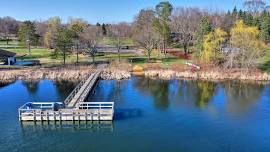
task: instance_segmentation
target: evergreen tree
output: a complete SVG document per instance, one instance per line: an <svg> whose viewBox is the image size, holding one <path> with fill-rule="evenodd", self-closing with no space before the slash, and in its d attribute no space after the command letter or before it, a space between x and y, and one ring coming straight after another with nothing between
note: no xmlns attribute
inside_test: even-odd
<svg viewBox="0 0 270 152"><path fill-rule="evenodd" d="M33 22L29 21L25 21L25 23L24 21L20 27L18 34L19 40L21 45L23 46L27 46L28 48L29 54L31 54L31 45L37 45L39 37L38 33L37 35L36 33L35 26Z"/></svg>
<svg viewBox="0 0 270 152"><path fill-rule="evenodd" d="M260 34L260 38L265 41L270 40L270 17L269 15L265 15L262 19L261 25L260 30L261 28Z"/></svg>
<svg viewBox="0 0 270 152"><path fill-rule="evenodd" d="M164 2L160 2L157 6L156 4L155 12L157 15L153 22L153 26L155 30L160 36L162 40L162 49L165 56L166 56L167 52L166 50L167 44L169 41L170 36L171 32L170 30L169 23L170 18L169 18L172 12L173 8L172 4L169 3L171 2L166 1L162 1Z"/></svg>
<svg viewBox="0 0 270 152"><path fill-rule="evenodd" d="M233 17L237 17L238 13L237 7L235 6L232 12Z"/></svg>
<svg viewBox="0 0 270 152"><path fill-rule="evenodd" d="M73 31L69 30L71 29L59 28L61 29L58 29L56 36L55 43L56 41L56 45L55 54L56 56L59 55L63 57L63 62L65 66L66 60L66 58L69 54L71 49L73 36Z"/></svg>
<svg viewBox="0 0 270 152"><path fill-rule="evenodd" d="M27 46L29 42L31 46L33 44L36 42L37 36L35 32L36 32L35 27L33 22L29 21L25 21L25 23L24 21L20 27L18 34L19 40L21 45L26 46Z"/></svg>
<svg viewBox="0 0 270 152"><path fill-rule="evenodd" d="M105 37L107 35L107 31L106 26L103 22L102 27L102 33Z"/></svg>
<svg viewBox="0 0 270 152"><path fill-rule="evenodd" d="M196 35L198 47L200 51L203 49L202 45L205 35L209 34L211 32L212 28L211 24L208 17L203 17L199 24L198 28L196 32Z"/></svg>
<svg viewBox="0 0 270 152"><path fill-rule="evenodd" d="M253 26L254 24L254 22L252 14L245 12L246 15L245 16L243 20L245 24L249 26Z"/></svg>
<svg viewBox="0 0 270 152"><path fill-rule="evenodd" d="M240 9L238 13L238 19L243 19L245 14L241 9Z"/></svg>
<svg viewBox="0 0 270 152"><path fill-rule="evenodd" d="M260 18L258 17L253 19L253 23L252 26L254 26L258 28L259 30L260 28Z"/></svg>

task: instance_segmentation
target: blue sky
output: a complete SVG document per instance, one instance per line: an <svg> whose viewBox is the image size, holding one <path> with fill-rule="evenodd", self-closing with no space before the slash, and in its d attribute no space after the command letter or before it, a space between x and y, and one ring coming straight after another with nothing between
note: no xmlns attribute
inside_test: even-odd
<svg viewBox="0 0 270 152"><path fill-rule="evenodd" d="M161 1L159 0L1 0L0 15L1 17L6 16L10 16L15 18L19 20L45 20L53 16L60 16L65 23L69 17L73 17L82 18L92 23L102 22L109 23L115 23L123 21L131 22L140 9L147 8L155 8L153 7ZM168 0L175 6L192 6L204 8L212 8L226 11L233 8L235 6L242 7L243 0ZM266 0L269 2L270 0Z"/></svg>

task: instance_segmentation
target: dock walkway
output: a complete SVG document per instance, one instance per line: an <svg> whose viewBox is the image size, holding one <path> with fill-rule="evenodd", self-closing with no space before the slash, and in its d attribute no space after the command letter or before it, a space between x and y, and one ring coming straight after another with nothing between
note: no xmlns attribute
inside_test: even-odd
<svg viewBox="0 0 270 152"><path fill-rule="evenodd" d="M84 102L95 85L98 80L103 69L103 67L99 67L94 73L89 75L86 79L81 81L66 99L63 103L61 102L28 102L18 109L19 117L20 121L76 121L109 121L113 120L114 108L114 102Z"/></svg>

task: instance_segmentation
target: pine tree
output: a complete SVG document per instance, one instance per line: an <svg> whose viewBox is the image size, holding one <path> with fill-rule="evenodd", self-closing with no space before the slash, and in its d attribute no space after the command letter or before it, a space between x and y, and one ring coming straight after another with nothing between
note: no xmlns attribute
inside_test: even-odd
<svg viewBox="0 0 270 152"><path fill-rule="evenodd" d="M107 35L107 31L106 26L103 22L102 27L102 33L105 37Z"/></svg>
<svg viewBox="0 0 270 152"><path fill-rule="evenodd" d="M29 21L26 21L21 24L23 25L21 25L18 33L19 39L21 45L26 46L29 42L31 45L34 44L34 42L36 42L37 37L35 27L33 22Z"/></svg>
<svg viewBox="0 0 270 152"><path fill-rule="evenodd" d="M203 17L199 24L198 28L196 32L196 35L198 47L200 51L203 49L202 45L205 35L209 34L211 32L212 28L211 24L208 17Z"/></svg>
<svg viewBox="0 0 270 152"><path fill-rule="evenodd" d="M243 19L245 14L241 9L240 9L238 13L238 19Z"/></svg>
<svg viewBox="0 0 270 152"><path fill-rule="evenodd" d="M57 32L55 41L56 43L55 55L59 55L63 57L63 62L65 66L66 61L66 57L70 54L70 50L72 45L73 31L72 31L69 29L63 28L59 28Z"/></svg>
<svg viewBox="0 0 270 152"><path fill-rule="evenodd" d="M244 19L243 20L245 24L249 26L253 26L254 24L254 20L252 14L245 12L246 14Z"/></svg>
<svg viewBox="0 0 270 152"><path fill-rule="evenodd" d="M265 40L270 40L270 17L269 13L266 13L266 12L262 14L260 18L260 36L261 40L267 41Z"/></svg>
<svg viewBox="0 0 270 152"><path fill-rule="evenodd" d="M233 17L237 17L238 13L237 7L235 6L232 12Z"/></svg>

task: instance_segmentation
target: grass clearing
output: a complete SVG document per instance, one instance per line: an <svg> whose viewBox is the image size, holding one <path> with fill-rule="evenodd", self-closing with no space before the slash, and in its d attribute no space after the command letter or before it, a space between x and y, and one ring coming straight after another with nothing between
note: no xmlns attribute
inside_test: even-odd
<svg viewBox="0 0 270 152"><path fill-rule="evenodd" d="M24 48L10 48L5 50L11 51L17 53L18 59L19 60L39 60L42 65L45 66L52 66L62 65L63 63L63 58L60 56L57 57L53 56L53 50L48 49L44 48L32 48L31 51L31 55L29 54L28 49ZM183 64L185 60L169 55L168 53L167 58L164 58L164 55L156 51L153 51L151 57L151 63L158 63L161 67L168 68L172 65L175 64ZM133 65L138 65L143 66L143 67L149 63L148 59L146 54L120 54L120 60L123 61L131 63ZM99 62L100 61L118 61L118 54L97 54L95 57L95 61ZM80 54L79 57L79 62L82 63L91 63L93 58L87 55ZM66 59L66 63L68 64L72 64L76 63L77 58L76 54L70 54Z"/></svg>

